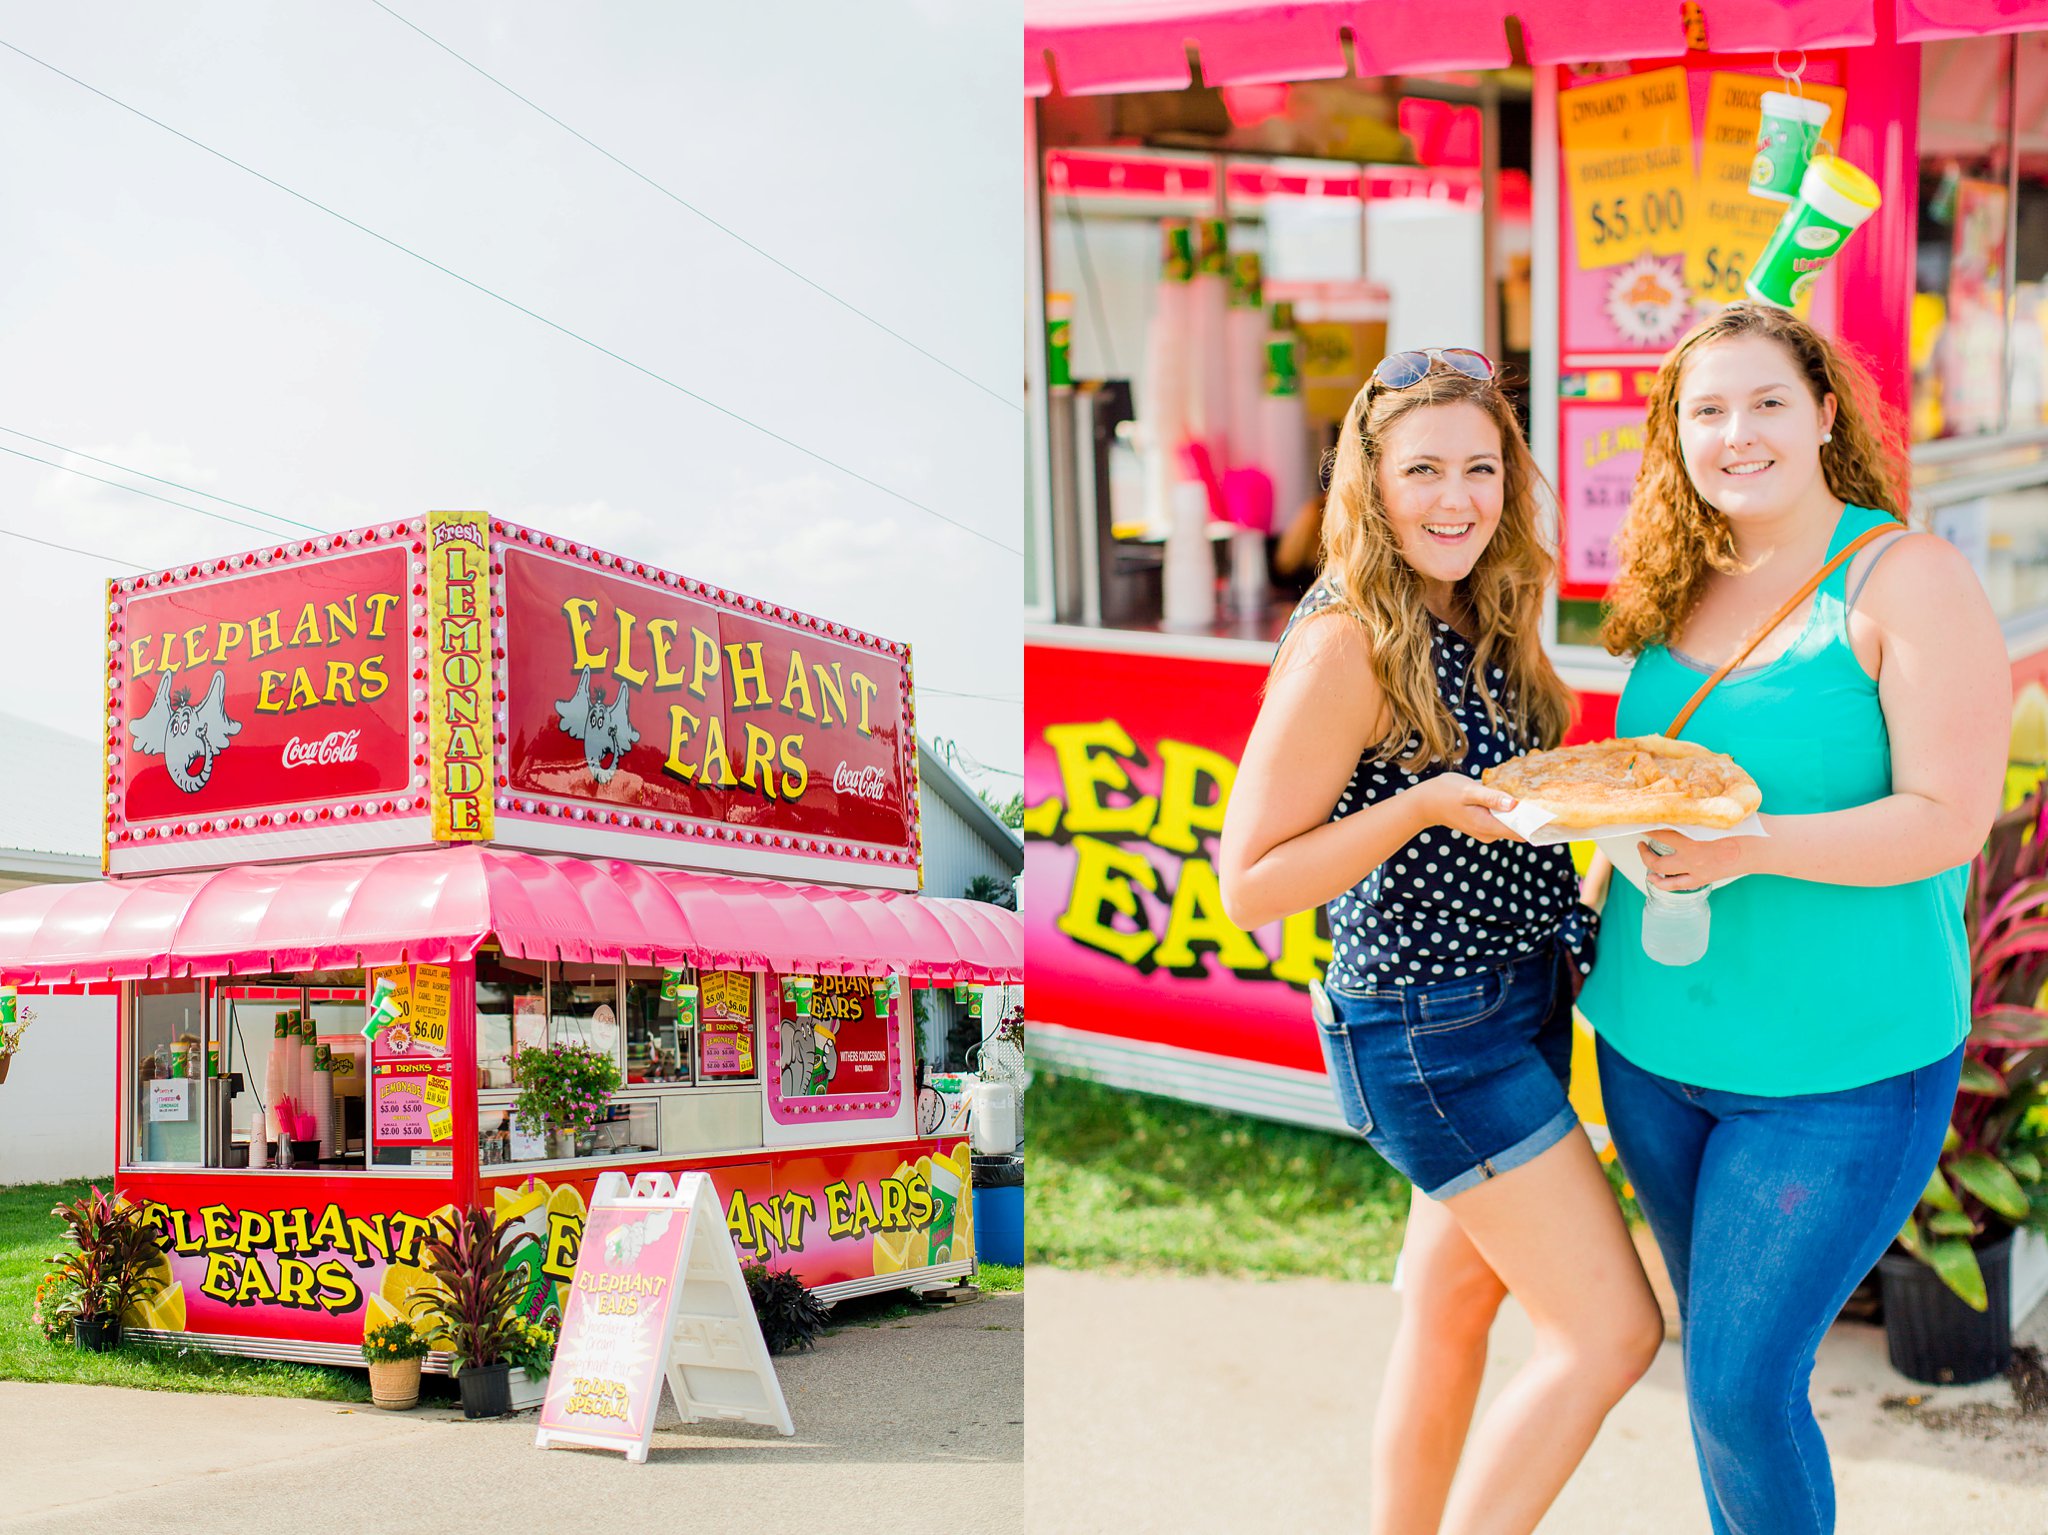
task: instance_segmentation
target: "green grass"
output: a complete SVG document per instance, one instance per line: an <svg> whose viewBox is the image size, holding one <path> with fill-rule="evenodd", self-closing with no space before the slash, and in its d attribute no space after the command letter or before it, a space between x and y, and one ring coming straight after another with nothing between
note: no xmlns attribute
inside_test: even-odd
<svg viewBox="0 0 2048 1535"><path fill-rule="evenodd" d="M95 1354L47 1341L31 1318L36 1285L47 1269L46 1259L61 1247L62 1226L49 1212L57 1202L74 1200L88 1192L88 1181L0 1186L0 1379L122 1386L146 1389L295 1397L354 1402L370 1399L365 1372L211 1354L194 1350L129 1343L113 1353Z"/></svg>
<svg viewBox="0 0 2048 1535"><path fill-rule="evenodd" d="M1030 1171L1026 1187L1026 1255L1028 1263L1249 1276L1320 1276L1366 1281L1388 1280L1399 1250L1409 1197L1408 1184L1362 1141L1122 1091L1039 1066L1029 1096Z"/></svg>
<svg viewBox="0 0 2048 1535"><path fill-rule="evenodd" d="M1001 1293L1021 1291L1024 1286L1024 1270L1020 1267L988 1263L981 1263L970 1281L985 1293Z"/></svg>

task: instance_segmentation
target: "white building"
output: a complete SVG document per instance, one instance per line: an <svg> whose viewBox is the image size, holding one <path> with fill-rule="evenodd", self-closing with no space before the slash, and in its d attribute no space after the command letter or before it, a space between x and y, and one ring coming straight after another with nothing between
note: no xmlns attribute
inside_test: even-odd
<svg viewBox="0 0 2048 1535"><path fill-rule="evenodd" d="M35 1017L0 1089L0 1185L112 1174L116 1132L111 1088L116 1076L116 987L103 985L96 993L83 986L23 994L19 1005ZM104 770L100 745L11 715L0 718L0 891L37 883L98 879Z"/></svg>
<svg viewBox="0 0 2048 1535"><path fill-rule="evenodd" d="M1005 826L973 788L920 740L918 747L920 815L923 853L924 895L959 899L977 875L988 875L1009 885L1021 903L1021 877L1024 859L1022 833ZM918 992L927 1002L928 1019L923 1041L925 1059L936 1067L958 1068L966 1064L961 1056L973 1036L963 1012L944 991ZM1021 997L1021 988L1011 988L1013 999Z"/></svg>

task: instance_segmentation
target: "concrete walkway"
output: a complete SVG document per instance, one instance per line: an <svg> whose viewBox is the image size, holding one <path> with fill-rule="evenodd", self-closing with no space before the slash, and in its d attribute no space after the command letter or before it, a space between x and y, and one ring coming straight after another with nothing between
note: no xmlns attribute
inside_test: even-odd
<svg viewBox="0 0 2048 1535"><path fill-rule="evenodd" d="M442 1532L650 1528L655 1526L766 1535L931 1530L1006 1535L1022 1530L1023 1297L1011 1294L835 1334L810 1353L776 1361L797 1436L751 1427L658 1427L644 1467L596 1450L534 1450L534 1413L474 1424L441 1407L397 1413L303 1401L0 1382L0 1530L50 1532L272 1532L380 1529Z"/></svg>
<svg viewBox="0 0 2048 1535"><path fill-rule="evenodd" d="M1033 1327L1027 1349L1027 1527L1060 1535L1273 1531L1302 1535L1363 1529L1374 1402L1400 1300L1386 1285L1119 1276L1032 1268ZM2048 1419L2011 1419L2005 1383L1937 1391L1911 1384L1888 1368L1881 1328L1838 1323L1820 1353L1813 1396L1835 1460L1841 1535L2048 1535ZM1686 1426L1678 1349L1667 1343L1651 1373L1610 1416L1596 1444L1541 1529L1547 1535L1704 1535L1708 1528ZM1488 1396L1528 1353L1529 1326L1512 1303L1495 1330ZM2048 1341L2048 1305L2023 1330L2034 1342ZM1884 1402L1911 1394L1925 1398L1917 1408Z"/></svg>

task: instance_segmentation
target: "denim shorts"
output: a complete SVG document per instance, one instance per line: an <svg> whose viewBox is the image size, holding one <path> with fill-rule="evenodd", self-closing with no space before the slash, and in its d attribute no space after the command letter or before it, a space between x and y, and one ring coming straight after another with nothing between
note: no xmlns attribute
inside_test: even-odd
<svg viewBox="0 0 2048 1535"><path fill-rule="evenodd" d="M1566 1096L1572 1045L1571 968L1561 946L1473 975L1425 985L1331 985L1317 1008L1316 1027L1343 1120L1423 1193L1441 1201L1529 1161L1567 1135L1578 1119Z"/></svg>

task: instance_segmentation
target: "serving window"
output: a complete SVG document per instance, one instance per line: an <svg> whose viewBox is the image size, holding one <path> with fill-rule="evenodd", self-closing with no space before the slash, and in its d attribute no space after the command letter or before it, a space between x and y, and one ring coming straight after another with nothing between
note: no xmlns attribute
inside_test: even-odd
<svg viewBox="0 0 2048 1535"><path fill-rule="evenodd" d="M367 992L360 970L203 981L136 982L124 1017L123 1070L130 1083L124 1151L128 1166L340 1172L365 1169L374 1162L432 1166L434 1159L376 1157L371 1136L371 1048L363 1033Z"/></svg>
<svg viewBox="0 0 2048 1535"><path fill-rule="evenodd" d="M749 1149L763 1144L757 978L746 973L508 959L488 950L478 956L476 985L480 1163L485 1166ZM622 1084L596 1125L572 1134L531 1130L517 1121L516 1047L575 1044L598 1050L616 1062Z"/></svg>

